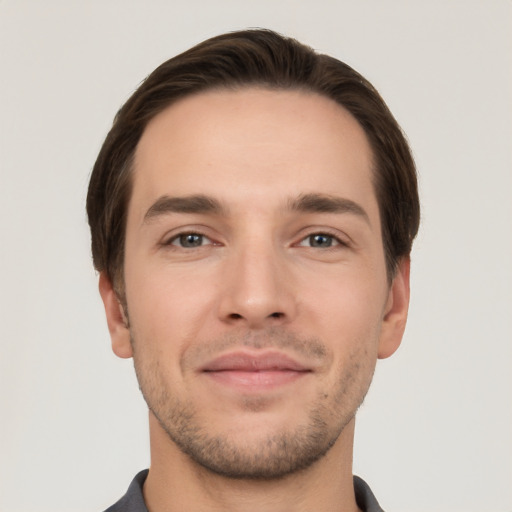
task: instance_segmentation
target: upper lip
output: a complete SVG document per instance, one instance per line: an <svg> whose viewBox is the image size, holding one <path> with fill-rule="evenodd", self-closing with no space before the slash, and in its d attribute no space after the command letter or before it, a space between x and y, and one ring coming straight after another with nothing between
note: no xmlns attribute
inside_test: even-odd
<svg viewBox="0 0 512 512"><path fill-rule="evenodd" d="M220 355L201 367L201 371L205 372L226 371L243 371L247 372L270 371L293 371L302 372L311 371L311 369L284 353L272 351L259 354L238 351Z"/></svg>

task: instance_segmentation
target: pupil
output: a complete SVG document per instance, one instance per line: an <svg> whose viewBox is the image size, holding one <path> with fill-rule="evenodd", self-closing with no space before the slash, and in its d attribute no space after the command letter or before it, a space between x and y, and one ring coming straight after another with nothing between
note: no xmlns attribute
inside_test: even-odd
<svg viewBox="0 0 512 512"><path fill-rule="evenodd" d="M186 235L181 236L181 244L186 247L193 247L200 246L202 241L202 236L197 234L190 234Z"/></svg>
<svg viewBox="0 0 512 512"><path fill-rule="evenodd" d="M332 244L332 239L330 236L326 235L319 234L317 235L313 235L310 240L313 247L330 247Z"/></svg>

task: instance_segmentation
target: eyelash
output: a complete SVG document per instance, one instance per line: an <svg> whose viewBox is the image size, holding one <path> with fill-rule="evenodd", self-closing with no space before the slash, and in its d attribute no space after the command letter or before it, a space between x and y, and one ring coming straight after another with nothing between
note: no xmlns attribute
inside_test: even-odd
<svg viewBox="0 0 512 512"><path fill-rule="evenodd" d="M337 236L327 231L316 231L318 232L313 232L301 238L299 242L292 245L302 247L317 248L327 250L332 250L337 247L348 247L348 243ZM212 241L208 236L200 232L194 231L187 231L179 233L162 243L162 246L167 247L175 247L183 249L197 249L206 245L222 245ZM303 243L309 240L311 244L313 237L323 237L329 240L330 244L326 247L307 245L303 245ZM180 244L173 243L181 240L182 244L186 237L195 237L201 237L201 244L196 246L191 246L187 247ZM205 239L211 243L204 244Z"/></svg>
<svg viewBox="0 0 512 512"><path fill-rule="evenodd" d="M202 243L206 239L211 241L209 237L208 237L202 233L194 231L189 231L185 232L179 233L163 243L162 245L168 247L172 246L184 249L195 249L203 246L203 243L200 244L202 245L186 247L182 245L175 244L174 242L181 240L183 242L185 238L190 237L200 237ZM211 245L220 245L218 244L212 243Z"/></svg>
<svg viewBox="0 0 512 512"><path fill-rule="evenodd" d="M309 239L311 244L313 237L322 237L326 239L329 239L330 243L327 247L323 247L317 246L319 248L327 250L329 249L333 249L339 246L347 248L348 244L337 236L327 231L320 231L318 232L314 232L309 234L300 240L298 246L305 246L301 244ZM306 247L315 248L313 245L309 245Z"/></svg>

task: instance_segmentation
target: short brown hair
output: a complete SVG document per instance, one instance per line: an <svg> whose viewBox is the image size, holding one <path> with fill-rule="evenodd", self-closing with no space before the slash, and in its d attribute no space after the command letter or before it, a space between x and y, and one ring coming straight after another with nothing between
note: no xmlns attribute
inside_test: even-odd
<svg viewBox="0 0 512 512"><path fill-rule="evenodd" d="M398 124L375 88L362 76L346 64L332 57L317 53L309 47L269 30L258 29L228 33L207 40L162 64L150 74L117 113L113 125L104 142L92 171L87 198L87 210L91 232L93 261L97 271L105 271L118 292L123 289L123 263L127 209L131 193L134 152L145 128L152 118L180 98L211 89L236 89L253 85L274 89L298 89L317 93L335 101L351 113L364 129L372 148L374 160L374 184L380 211L382 235L389 279L393 277L400 259L410 254L412 242L418 230L420 213L415 165L407 142Z"/></svg>

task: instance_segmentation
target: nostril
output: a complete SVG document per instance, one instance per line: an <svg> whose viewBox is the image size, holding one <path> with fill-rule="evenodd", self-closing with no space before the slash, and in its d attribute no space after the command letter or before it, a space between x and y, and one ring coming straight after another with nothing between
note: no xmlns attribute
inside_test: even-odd
<svg viewBox="0 0 512 512"><path fill-rule="evenodd" d="M251 314L246 317L242 314L236 313L231 313L226 317L230 320L233 321L237 321L245 319L251 321ZM263 318L270 319L282 319L286 317L285 313L281 312L274 312Z"/></svg>

